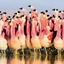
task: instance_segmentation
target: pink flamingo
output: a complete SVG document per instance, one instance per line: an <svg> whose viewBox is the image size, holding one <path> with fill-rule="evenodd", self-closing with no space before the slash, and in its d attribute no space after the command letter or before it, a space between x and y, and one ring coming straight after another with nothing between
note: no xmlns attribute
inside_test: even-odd
<svg viewBox="0 0 64 64"><path fill-rule="evenodd" d="M35 52L35 49L40 49L41 47L39 38L36 34L36 30L37 22L36 23L34 16L32 19L32 23L31 36L32 36L31 41L32 46L34 49Z"/></svg>
<svg viewBox="0 0 64 64"><path fill-rule="evenodd" d="M47 16L49 15L45 14L45 12L40 12L43 13L43 16L40 20L41 24L40 35L39 35L41 46L43 46L45 49L46 51L46 48L50 46L51 45L52 35L53 37L53 32L50 32L50 28L51 29L49 25L48 27L48 17ZM46 52L47 55L47 50Z"/></svg>
<svg viewBox="0 0 64 64"><path fill-rule="evenodd" d="M27 20L27 33L26 42L26 46L29 48L31 48L30 37L30 21L32 20Z"/></svg>
<svg viewBox="0 0 64 64"><path fill-rule="evenodd" d="M14 50L15 50L15 54L17 54L17 50L20 49L20 40L19 42L18 37L15 36L15 23L14 25L15 21L14 18L10 24L11 28L11 37L9 41L9 45L10 43L9 47Z"/></svg>
<svg viewBox="0 0 64 64"><path fill-rule="evenodd" d="M27 47L26 46L25 39L24 30L25 18L23 14L20 18L20 22L18 30L19 30L19 37L20 45L22 48L23 51L23 48ZM23 53L24 55L24 52Z"/></svg>
<svg viewBox="0 0 64 64"><path fill-rule="evenodd" d="M5 51L7 48L7 41L2 35L2 31L4 24L4 20L6 17L4 13L2 15L2 19L0 21L0 43L1 41L0 46L0 48L2 51L3 49L5 54ZM4 19L3 20L3 18L4 18Z"/></svg>
<svg viewBox="0 0 64 64"><path fill-rule="evenodd" d="M54 40L54 46L57 50L58 48L58 55L60 51L63 47L63 40L61 38L61 27L60 29L61 24L61 20L58 18L57 18L55 26L55 30L57 30L57 32L56 36Z"/></svg>
<svg viewBox="0 0 64 64"><path fill-rule="evenodd" d="M44 28L44 31L40 33L39 37L40 39L41 47L42 45L45 49L46 51L46 48L51 46L51 42L53 34L53 32L50 32L50 27L48 25L45 30ZM47 55L47 50L46 53Z"/></svg>

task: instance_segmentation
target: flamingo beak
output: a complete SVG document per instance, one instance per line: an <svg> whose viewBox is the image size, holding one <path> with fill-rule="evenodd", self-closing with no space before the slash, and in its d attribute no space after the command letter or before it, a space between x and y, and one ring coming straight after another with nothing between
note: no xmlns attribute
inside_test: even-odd
<svg viewBox="0 0 64 64"><path fill-rule="evenodd" d="M50 15L47 15L48 18Z"/></svg>
<svg viewBox="0 0 64 64"><path fill-rule="evenodd" d="M58 12L61 13L61 11Z"/></svg>
<svg viewBox="0 0 64 64"><path fill-rule="evenodd" d="M55 10L58 11L58 9Z"/></svg>
<svg viewBox="0 0 64 64"><path fill-rule="evenodd" d="M22 10L24 8L22 7L18 9Z"/></svg>
<svg viewBox="0 0 64 64"><path fill-rule="evenodd" d="M45 12L48 12L48 10L45 10Z"/></svg>
<svg viewBox="0 0 64 64"><path fill-rule="evenodd" d="M63 11L64 13L64 10Z"/></svg>
<svg viewBox="0 0 64 64"><path fill-rule="evenodd" d="M17 13L20 13L20 11L17 11Z"/></svg>
<svg viewBox="0 0 64 64"><path fill-rule="evenodd" d="M43 11L39 13L45 14Z"/></svg>
<svg viewBox="0 0 64 64"><path fill-rule="evenodd" d="M28 7L31 7L31 5L28 5Z"/></svg>
<svg viewBox="0 0 64 64"><path fill-rule="evenodd" d="M55 9L51 9L54 11L55 11Z"/></svg>
<svg viewBox="0 0 64 64"><path fill-rule="evenodd" d="M1 14L1 10L0 12Z"/></svg>

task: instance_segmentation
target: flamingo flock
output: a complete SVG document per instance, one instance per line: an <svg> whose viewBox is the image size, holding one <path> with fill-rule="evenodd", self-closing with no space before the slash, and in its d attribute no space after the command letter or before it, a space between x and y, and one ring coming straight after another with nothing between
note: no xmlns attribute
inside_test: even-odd
<svg viewBox="0 0 64 64"><path fill-rule="evenodd" d="M18 50L21 49L23 52L24 54L24 50L25 48L29 48L30 50L33 49L35 53L39 48L39 50L43 47L44 47L46 52L46 48L50 47L50 46L54 45L54 49L55 48L59 50L64 50L64 10L62 11L57 10L59 9L52 9L53 13L54 13L53 15L49 15L48 10L42 11L40 12L35 9L32 5L28 5L28 6L30 9L29 13L26 9L22 8L24 7L19 8L20 11L15 12L12 17L10 16L6 16L7 13L5 12L0 11L0 17L1 15L0 24L0 48L1 52L6 51L8 47L12 50L14 50L15 53L18 54ZM47 52L46 53L47 55Z"/></svg>

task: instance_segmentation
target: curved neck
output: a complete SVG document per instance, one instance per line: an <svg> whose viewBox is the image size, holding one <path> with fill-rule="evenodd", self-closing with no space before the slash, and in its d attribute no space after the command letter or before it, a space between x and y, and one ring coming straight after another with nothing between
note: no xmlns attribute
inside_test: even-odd
<svg viewBox="0 0 64 64"><path fill-rule="evenodd" d="M20 35L24 35L24 24L23 21L21 25L19 23L18 31L19 29L19 33Z"/></svg>
<svg viewBox="0 0 64 64"><path fill-rule="evenodd" d="M15 27L13 26L11 26L11 38L14 39L15 37Z"/></svg>
<svg viewBox="0 0 64 64"><path fill-rule="evenodd" d="M32 37L36 36L36 24L34 20L32 22L32 29L31 33Z"/></svg>

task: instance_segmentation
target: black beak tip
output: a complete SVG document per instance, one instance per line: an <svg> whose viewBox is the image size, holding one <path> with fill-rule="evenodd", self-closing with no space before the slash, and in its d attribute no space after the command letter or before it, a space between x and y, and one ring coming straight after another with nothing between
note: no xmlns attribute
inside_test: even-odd
<svg viewBox="0 0 64 64"><path fill-rule="evenodd" d="M18 9L22 10L24 8L22 7Z"/></svg>
<svg viewBox="0 0 64 64"><path fill-rule="evenodd" d="M58 12L61 13L61 11Z"/></svg>
<svg viewBox="0 0 64 64"><path fill-rule="evenodd" d="M45 10L45 12L48 12L48 10Z"/></svg>
<svg viewBox="0 0 64 64"><path fill-rule="evenodd" d="M28 5L28 7L31 7L31 5Z"/></svg>
<svg viewBox="0 0 64 64"><path fill-rule="evenodd" d="M16 11L19 13L20 13L20 11Z"/></svg>
<svg viewBox="0 0 64 64"><path fill-rule="evenodd" d="M54 11L55 11L55 9L51 9Z"/></svg>

